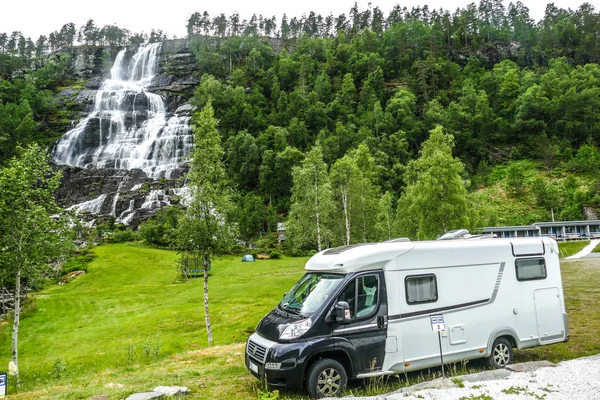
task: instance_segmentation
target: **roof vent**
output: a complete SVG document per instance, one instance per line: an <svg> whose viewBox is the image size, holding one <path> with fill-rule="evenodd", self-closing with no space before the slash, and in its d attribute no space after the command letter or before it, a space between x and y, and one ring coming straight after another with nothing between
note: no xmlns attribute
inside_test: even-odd
<svg viewBox="0 0 600 400"><path fill-rule="evenodd" d="M468 230L463 228L461 229L456 229L449 231L437 238L437 240L447 240L464 239L469 237L470 235Z"/></svg>

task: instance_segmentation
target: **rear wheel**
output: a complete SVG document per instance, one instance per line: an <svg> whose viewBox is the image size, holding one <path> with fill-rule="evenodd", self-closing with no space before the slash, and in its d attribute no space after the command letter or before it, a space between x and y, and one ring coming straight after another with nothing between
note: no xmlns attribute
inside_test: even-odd
<svg viewBox="0 0 600 400"><path fill-rule="evenodd" d="M514 355L511 343L505 338L496 338L492 347L492 351L488 359L489 365L493 368L497 369L505 367L513 362Z"/></svg>
<svg viewBox="0 0 600 400"><path fill-rule="evenodd" d="M330 397L337 397L344 391L347 381L347 374L344 368L339 362L332 359L321 359L313 364L308 371L307 382L307 389L311 397L319 399L319 398Z"/></svg>

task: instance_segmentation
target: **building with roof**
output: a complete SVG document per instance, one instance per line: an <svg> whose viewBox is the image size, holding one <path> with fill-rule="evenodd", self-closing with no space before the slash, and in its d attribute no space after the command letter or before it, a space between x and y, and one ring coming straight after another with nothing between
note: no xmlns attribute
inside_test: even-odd
<svg viewBox="0 0 600 400"><path fill-rule="evenodd" d="M482 233L495 235L497 237L509 238L516 237L551 237L558 240L563 240L594 239L600 238L600 220L587 220L583 221L567 221L545 222L538 222L531 225L521 226L508 226L488 227L482 228Z"/></svg>

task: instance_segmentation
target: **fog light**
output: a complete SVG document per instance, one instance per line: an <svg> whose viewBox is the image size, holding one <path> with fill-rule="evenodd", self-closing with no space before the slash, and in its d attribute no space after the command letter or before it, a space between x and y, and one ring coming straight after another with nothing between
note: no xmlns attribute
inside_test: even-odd
<svg viewBox="0 0 600 400"><path fill-rule="evenodd" d="M281 367L281 363L266 363L265 365L265 369L274 370L279 370Z"/></svg>

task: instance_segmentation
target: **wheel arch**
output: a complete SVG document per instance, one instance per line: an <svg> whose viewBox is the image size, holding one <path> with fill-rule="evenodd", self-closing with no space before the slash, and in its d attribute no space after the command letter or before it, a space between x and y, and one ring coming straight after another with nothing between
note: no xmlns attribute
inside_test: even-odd
<svg viewBox="0 0 600 400"><path fill-rule="evenodd" d="M327 350L316 353L310 356L305 364L303 372L303 379L306 383L306 377L307 373L312 365L319 360L324 359L332 359L340 363L344 368L349 379L354 377L353 370L353 366L351 358L346 352L340 349L334 350Z"/></svg>
<svg viewBox="0 0 600 400"><path fill-rule="evenodd" d="M494 342L499 338L504 338L509 341L513 348L519 349L521 348L521 344L516 333L513 328L507 327L500 327L491 332L489 337L486 351L485 356L490 356Z"/></svg>

